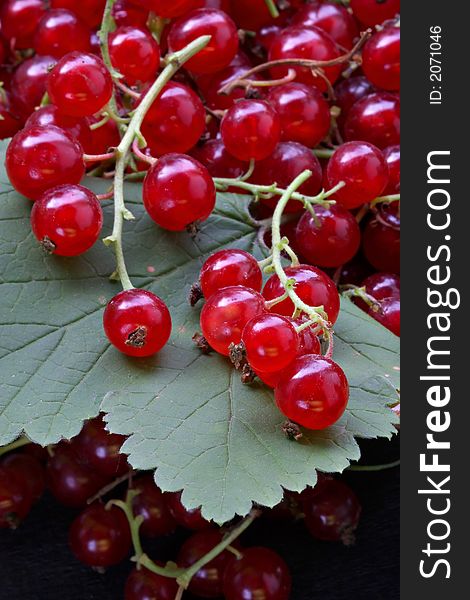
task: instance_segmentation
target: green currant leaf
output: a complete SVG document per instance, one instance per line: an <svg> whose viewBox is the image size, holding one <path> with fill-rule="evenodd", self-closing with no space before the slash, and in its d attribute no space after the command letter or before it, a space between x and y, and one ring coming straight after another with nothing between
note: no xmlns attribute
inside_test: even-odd
<svg viewBox="0 0 470 600"><path fill-rule="evenodd" d="M199 329L199 308L191 309L185 298L206 256L219 248L233 246L263 255L255 225L247 210L247 196L220 194L215 212L196 237L162 231L146 215L141 202L141 185L126 185L126 200L136 219L125 224L124 244L129 273L134 284L151 290L168 302L173 320L173 332L170 342L155 358L143 360L129 359L110 347L102 331L102 308L121 288L107 278L114 269L114 258L110 250L100 243L80 258L70 259L44 255L31 232L29 218L31 203L13 191L4 174L0 169L0 445L7 444L23 432L32 440L44 445L77 435L84 420L105 410L109 430L130 436L123 448L135 468L156 469L156 482L166 491L184 489L183 502L190 507L202 505L203 515L220 523L248 512L253 502L271 507L281 500L283 488L299 491L316 481L316 469L330 472L341 471L360 456L355 437L391 437L396 417L387 406L397 401L398 375L398 339L346 300L335 328L335 358L345 370L352 388L348 411L337 425L321 432L306 432L300 443L289 442L280 431L284 419L274 405L272 392L262 385L244 386L227 360L217 355L202 356L192 343L192 334ZM112 205L105 203L104 238L112 229ZM88 179L84 183L97 192L104 192L110 182Z"/></svg>

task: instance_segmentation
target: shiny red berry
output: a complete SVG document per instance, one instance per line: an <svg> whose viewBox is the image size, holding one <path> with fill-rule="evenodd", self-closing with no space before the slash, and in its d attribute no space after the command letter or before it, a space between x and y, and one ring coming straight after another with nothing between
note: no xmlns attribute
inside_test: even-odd
<svg viewBox="0 0 470 600"><path fill-rule="evenodd" d="M349 111L344 127L345 136L347 140L359 140L368 142L382 149L391 145L398 145L400 142L400 100L398 96L387 92L378 92L364 97L356 102Z"/></svg>
<svg viewBox="0 0 470 600"><path fill-rule="evenodd" d="M71 52L61 58L49 75L47 86L50 99L58 108L64 114L77 117L90 116L102 109L110 100L113 89L113 85L110 73L100 58L94 55L81 52Z"/></svg>
<svg viewBox="0 0 470 600"><path fill-rule="evenodd" d="M71 137L78 141L83 148L90 144L91 138L91 131L87 120L82 117L69 117L59 112L56 106L50 104L34 111L25 123L25 128L31 127L36 125L45 126L54 125L69 133Z"/></svg>
<svg viewBox="0 0 470 600"><path fill-rule="evenodd" d="M185 85L175 82L169 82L151 106L145 117L142 127L142 132L153 155L158 156L173 152L186 152L195 146L205 130L205 112L203 104L195 92Z"/></svg>
<svg viewBox="0 0 470 600"><path fill-rule="evenodd" d="M306 210L297 225L295 243L303 258L311 264L323 267L339 267L352 259L360 247L361 237L360 229L354 216L347 210L340 205L332 205L328 208L319 206L315 208L316 219Z"/></svg>
<svg viewBox="0 0 470 600"><path fill-rule="evenodd" d="M275 400L280 411L290 420L308 429L321 430L333 425L343 414L346 408L349 396L349 388L347 379L341 367L330 359L319 355L308 354L297 358L282 374L275 390Z"/></svg>
<svg viewBox="0 0 470 600"><path fill-rule="evenodd" d="M236 25L230 17L224 12L219 10L202 8L193 11L183 16L172 24L168 37L169 52L175 52L184 48L191 42L204 35L210 35L211 39L206 47L185 63L185 68L192 73L214 73L229 65L237 52L239 43Z"/></svg>
<svg viewBox="0 0 470 600"><path fill-rule="evenodd" d="M372 83L374 85L385 90L396 91L400 89L400 28L394 26L387 27L376 33L369 39L364 47L362 55L362 67L365 74Z"/></svg>
<svg viewBox="0 0 470 600"><path fill-rule="evenodd" d="M172 231L182 231L190 225L205 221L214 209L216 196L214 183L206 168L196 160L186 155L180 154L167 154L162 157L149 170L144 181L143 192L143 199L144 205L151 218L163 228Z"/></svg>
<svg viewBox="0 0 470 600"><path fill-rule="evenodd" d="M400 146L388 146L383 151L384 156L387 163L389 174L389 181L384 191L384 195L390 195L400 193Z"/></svg>
<svg viewBox="0 0 470 600"><path fill-rule="evenodd" d="M91 51L90 39L91 31L77 18L76 14L66 9L51 9L42 18L38 25L34 40L34 47L38 55L48 55L59 58L74 50L83 52L87 52Z"/></svg>
<svg viewBox="0 0 470 600"><path fill-rule="evenodd" d="M145 29L149 14L149 10L143 6L139 5L135 0L116 0L113 6L112 14L117 27L124 26L133 26Z"/></svg>
<svg viewBox="0 0 470 600"><path fill-rule="evenodd" d="M269 50L269 61L287 59L300 59L328 61L340 57L340 50L332 38L325 31L313 26L309 28L301 27L287 27L273 42ZM296 74L296 81L308 85L313 85L323 91L327 91L327 86L324 80L319 76L314 77L310 68L291 66L276 66L271 69L271 74L274 79L284 78L292 68ZM324 68L324 74L332 85L337 80L342 70L342 64Z"/></svg>
<svg viewBox="0 0 470 600"><path fill-rule="evenodd" d="M332 479L324 478L312 489L305 490L301 496L302 509L305 515L305 524L312 535L317 539L328 541L342 541L346 544L353 543L353 534L357 527L361 511L361 506L358 498L351 488L343 482Z"/></svg>
<svg viewBox="0 0 470 600"><path fill-rule="evenodd" d="M129 553L131 548L131 539L128 521L122 510L114 506L108 509L103 504L95 503L86 508L72 523L69 534L69 542L72 552L82 563L95 568L106 568L117 564L123 561Z"/></svg>
<svg viewBox="0 0 470 600"><path fill-rule="evenodd" d="M319 144L329 132L331 119L329 106L320 91L317 88L294 82L271 88L268 95L268 101L276 109L281 121L281 140L286 141L291 141L300 143L309 148L313 148Z"/></svg>
<svg viewBox="0 0 470 600"><path fill-rule="evenodd" d="M88 500L98 492L109 480L81 462L77 454L74 450L73 444L68 444L64 442L54 447L53 456L49 458L46 470L46 477L48 488L54 496L60 503L70 507L77 508L85 506Z"/></svg>
<svg viewBox="0 0 470 600"><path fill-rule="evenodd" d="M372 26L379 25L385 21L392 18L400 12L400 0L351 0L350 4L354 15L360 22L367 26Z"/></svg>
<svg viewBox="0 0 470 600"><path fill-rule="evenodd" d="M200 597L207 598L219 598L222 594L223 579L225 569L231 557L230 551L225 550L215 558L199 570L191 580L189 587L189 591ZM221 532L217 530L207 530L193 535L183 544L178 555L177 562L179 566L186 568L191 566L204 556L218 544L219 544L223 536Z"/></svg>
<svg viewBox="0 0 470 600"><path fill-rule="evenodd" d="M181 500L182 492L175 492L171 493L167 493L165 497L167 505L173 517L179 526L195 531L207 529L209 526L209 522L202 516L200 508L189 509L184 506Z"/></svg>
<svg viewBox="0 0 470 600"><path fill-rule="evenodd" d="M281 132L280 120L274 108L264 100L240 100L227 111L221 123L221 133L222 139L229 153L242 161L261 160L268 157L274 150L280 140Z"/></svg>
<svg viewBox="0 0 470 600"><path fill-rule="evenodd" d="M362 285L365 287L366 293L374 297L375 299L380 301L386 298L400 298L400 278L398 275L390 273L379 272L369 276L363 281Z"/></svg>
<svg viewBox="0 0 470 600"><path fill-rule="evenodd" d="M299 346L299 336L296 331L294 324L289 318L271 313L266 313L255 316L245 326L242 333L242 342L244 346L248 363L256 371L267 373L280 371L289 365L298 354Z"/></svg>
<svg viewBox="0 0 470 600"><path fill-rule="evenodd" d="M287 565L279 555L270 549L262 547L254 547L244 550L241 558L233 558L228 564L224 574L223 591L226 600L289 600L291 589L291 576Z"/></svg>
<svg viewBox="0 0 470 600"><path fill-rule="evenodd" d="M220 94L219 90L235 79L243 75L251 66L250 62L234 66L232 63L225 68L215 73L199 76L197 82L200 90L205 100L208 107L213 110L225 110L233 106L235 102L245 97L245 90L240 87L236 87L229 93ZM252 78L257 79L257 75L255 73Z"/></svg>
<svg viewBox="0 0 470 600"><path fill-rule="evenodd" d="M233 178L241 177L247 171L247 167L246 163L239 160L234 157L229 153L220 139L208 140L203 146L197 146L192 150L191 155L206 167L212 177ZM236 188L233 189L239 193Z"/></svg>
<svg viewBox="0 0 470 600"><path fill-rule="evenodd" d="M5 528L16 528L19 524L27 515L31 508L33 500L30 489L26 483L16 477L14 473L0 465L0 529Z"/></svg>
<svg viewBox="0 0 470 600"><path fill-rule="evenodd" d="M11 100L15 108L15 112L25 119L32 113L35 108L39 106L46 91L46 85L50 68L53 67L56 61L53 57L47 56L35 56L25 60L17 67L13 75L11 83Z"/></svg>
<svg viewBox="0 0 470 600"><path fill-rule="evenodd" d="M84 23L91 28L95 28L101 23L106 0L50 0L51 8L65 8L75 13L80 19Z"/></svg>
<svg viewBox="0 0 470 600"><path fill-rule="evenodd" d="M373 267L379 271L383 271L400 274L400 220L385 211L380 211L377 215L368 222L364 230L362 245L364 254L367 260Z"/></svg>
<svg viewBox="0 0 470 600"><path fill-rule="evenodd" d="M228 356L230 343L238 344L241 340L243 329L250 319L265 312L265 302L260 293L239 285L224 288L212 295L206 302L201 312L200 321L202 332L211 347L219 353Z"/></svg>
<svg viewBox="0 0 470 600"><path fill-rule="evenodd" d="M349 112L354 103L360 99L375 92L376 89L365 76L359 75L340 80L334 87L335 93L335 105L340 108L340 114L337 120L340 127L344 129L344 123Z"/></svg>
<svg viewBox="0 0 470 600"><path fill-rule="evenodd" d="M292 21L292 25L307 28L315 26L329 34L334 41L341 47L346 50L352 48L355 40L359 34L357 25L353 17L343 5L328 1L314 1L303 6L295 15Z"/></svg>
<svg viewBox="0 0 470 600"><path fill-rule="evenodd" d="M10 453L0 462L0 468L10 472L12 478L17 480L23 487L29 491L32 501L35 502L39 500L44 492L45 486L45 472L44 467L38 459L30 455L23 453Z"/></svg>
<svg viewBox="0 0 470 600"><path fill-rule="evenodd" d="M155 574L142 567L132 571L126 581L124 595L124 600L174 600L177 594L179 586L174 579Z"/></svg>
<svg viewBox="0 0 470 600"><path fill-rule="evenodd" d="M143 517L143 521L139 530L142 535L149 537L163 536L172 533L176 528L177 524L168 507L165 496L155 483L152 475L146 475L140 477L133 482L132 488L140 493L133 498L132 505L134 515Z"/></svg>
<svg viewBox="0 0 470 600"><path fill-rule="evenodd" d="M0 97L0 139L6 139L14 136L22 127L22 122L15 113L14 115L10 100L10 96L4 89L4 95Z"/></svg>
<svg viewBox="0 0 470 600"><path fill-rule="evenodd" d="M390 297L380 301L379 306L373 306L369 308L368 314L400 338L400 298Z"/></svg>
<svg viewBox="0 0 470 600"><path fill-rule="evenodd" d="M9 179L14 188L19 192L32 200L38 199L44 192L53 187L63 184L78 184L84 175L85 169L82 156L83 152L80 144L67 133L58 127L49 125L50 126L34 126L19 132L12 139L7 150L5 163Z"/></svg>
<svg viewBox="0 0 470 600"><path fill-rule="evenodd" d="M42 195L34 204L31 214L31 224L34 235L47 253L63 256L76 256L85 252L93 246L98 239L101 232L103 217L101 206L95 194L86 188L79 185L64 184L50 189Z"/></svg>
<svg viewBox="0 0 470 600"><path fill-rule="evenodd" d="M344 207L349 209L356 208L380 196L388 183L388 167L382 152L371 144L363 142L348 142L338 148L329 161L327 168L327 176L329 188L332 188L342 181L346 184L334 194L334 198Z"/></svg>
<svg viewBox="0 0 470 600"><path fill-rule="evenodd" d="M120 141L119 131L117 125L112 119L103 125L96 129L90 130L90 139L84 146L84 151L89 154L100 154L107 153L110 149L118 146ZM97 116L89 117L87 120L90 125L99 121L102 119L98 114Z"/></svg>
<svg viewBox="0 0 470 600"><path fill-rule="evenodd" d="M132 85L139 83L145 83L154 79L160 66L160 49L158 44L148 31L134 26L118 27L109 37L109 49L111 61L114 68L124 76L124 80L127 84Z"/></svg>
<svg viewBox="0 0 470 600"><path fill-rule="evenodd" d="M225 287L237 285L241 285L252 289L259 292L262 286L262 273L257 261L250 253L237 249L225 249L212 254L205 262L201 268L199 281L204 297L209 298L216 292Z"/></svg>
<svg viewBox="0 0 470 600"><path fill-rule="evenodd" d="M103 319L104 330L110 342L120 351L125 354L136 357L144 357L153 355L163 348L170 336L171 330L171 319L169 311L165 303L153 293L142 289L130 289L118 293L108 304L104 312Z"/></svg>
<svg viewBox="0 0 470 600"><path fill-rule="evenodd" d="M119 452L126 439L124 435L106 432L104 420L100 416L86 422L83 427L80 433L74 440L74 448L82 461L95 472L107 478L115 478L125 474L129 469L126 457Z"/></svg>
<svg viewBox="0 0 470 600"><path fill-rule="evenodd" d="M322 171L321 166L317 158L310 149L296 142L282 142L277 145L272 154L263 160L256 162L254 171L251 180L257 184L268 185L275 183L281 188L287 188L294 179L305 170L311 170L311 176L299 187L298 192L309 196L314 196L320 191L322 182ZM296 200L290 200L285 209L286 213L298 212L303 209L303 204ZM274 210L280 197L276 196L272 198L265 198L261 199L262 204Z"/></svg>
<svg viewBox="0 0 470 600"><path fill-rule="evenodd" d="M298 296L306 303L310 306L323 306L331 323L335 322L338 316L340 305L339 300L339 296L334 283L323 271L313 266L301 265L285 269L287 277L295 280L296 284L294 288ZM273 274L268 280L263 290L263 295L266 300L272 300L283 295L285 291L277 275ZM271 307L270 311L274 313L286 316L291 316L294 312L295 308L293 303L289 298Z"/></svg>
<svg viewBox="0 0 470 600"><path fill-rule="evenodd" d="M3 37L12 43L13 47L17 49L27 49L32 47L34 36L39 22L46 10L46 3L42 0L6 0L2 4L0 15L1 29Z"/></svg>
<svg viewBox="0 0 470 600"><path fill-rule="evenodd" d="M194 8L196 4L196 0L174 0L170 2L167 0L133 0L135 4L143 6L149 10L153 11L157 15L161 17L170 19L181 16Z"/></svg>

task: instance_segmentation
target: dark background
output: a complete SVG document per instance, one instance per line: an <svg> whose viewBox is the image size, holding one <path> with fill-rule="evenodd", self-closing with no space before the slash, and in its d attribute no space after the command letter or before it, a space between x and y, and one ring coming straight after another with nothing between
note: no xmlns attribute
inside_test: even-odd
<svg viewBox="0 0 470 600"><path fill-rule="evenodd" d="M279 552L290 566L294 582L291 600L396 600L400 597L399 588L399 468L377 472L348 472L343 476L360 498L363 510L355 546L346 547L336 543L320 542L313 540L302 524L261 519L244 535L243 543L247 545L267 545ZM124 582L131 567L130 563L113 568L101 575L81 565L73 556L67 546L68 527L76 512L60 506L47 494L16 532L0 530L0 600L122 600ZM375 464L394 461L399 454L398 437L391 441L373 441L363 444L362 464ZM153 558L166 560L174 558L185 531L145 547ZM190 594L185 594L184 599L191 600Z"/></svg>

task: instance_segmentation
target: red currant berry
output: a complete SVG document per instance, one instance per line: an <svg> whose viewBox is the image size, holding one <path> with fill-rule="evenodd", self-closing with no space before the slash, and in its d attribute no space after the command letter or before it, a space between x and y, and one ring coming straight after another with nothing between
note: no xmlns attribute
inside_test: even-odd
<svg viewBox="0 0 470 600"><path fill-rule="evenodd" d="M196 146L191 153L192 156L207 168L212 177L235 178L241 177L247 170L247 164L237 159L228 153L223 143L220 139L206 141L203 146ZM239 190L235 190L239 193Z"/></svg>
<svg viewBox="0 0 470 600"><path fill-rule="evenodd" d="M97 129L90 130L90 139L84 146L85 152L89 154L100 154L107 153L110 149L118 146L120 141L119 131L116 123L112 120L108 121ZM100 116L88 117L89 126L101 120Z"/></svg>
<svg viewBox="0 0 470 600"><path fill-rule="evenodd" d="M366 76L377 87L387 90L395 91L400 89L400 27L385 27L383 30L376 33L369 39L364 47L362 55L362 67Z"/></svg>
<svg viewBox="0 0 470 600"><path fill-rule="evenodd" d="M318 224L309 212L305 211L297 225L296 234L296 246L305 260L314 265L325 267L338 267L352 259L360 247L361 237L360 229L354 216L340 205L333 205L327 208L319 206L315 208Z"/></svg>
<svg viewBox="0 0 470 600"><path fill-rule="evenodd" d="M274 150L280 139L281 131L280 120L274 108L266 102L261 100L240 100L227 111L222 121L220 130L223 142L229 153L242 161L261 160L268 157Z"/></svg>
<svg viewBox="0 0 470 600"><path fill-rule="evenodd" d="M174 600L178 591L178 585L174 579L155 574L144 568L136 569L132 571L127 580L125 586L124 600Z"/></svg>
<svg viewBox="0 0 470 600"><path fill-rule="evenodd" d="M200 569L192 579L188 588L191 593L204 598L219 598L222 594L223 578L225 569L231 557L230 551L225 550L215 558ZM208 530L193 535L183 544L178 555L177 563L182 567L187 568L195 563L221 542L223 536L221 532L217 530Z"/></svg>
<svg viewBox="0 0 470 600"><path fill-rule="evenodd" d="M219 353L228 356L230 343L238 344L241 340L243 329L250 319L265 312L265 302L261 294L251 289L240 286L231 286L219 290L208 299L201 312L200 321L202 332L211 347Z"/></svg>
<svg viewBox="0 0 470 600"><path fill-rule="evenodd" d="M309 148L315 147L322 141L329 131L331 122L329 106L317 88L294 82L271 88L268 97L268 101L276 109L281 121L281 140L298 142Z"/></svg>
<svg viewBox="0 0 470 600"><path fill-rule="evenodd" d="M172 533L176 528L177 524L172 515L167 505L165 497L161 490L156 485L152 475L139 477L133 484L133 489L140 493L133 498L132 505L134 516L143 516L143 521L139 530L144 536L151 537L156 537L166 535Z"/></svg>
<svg viewBox="0 0 470 600"><path fill-rule="evenodd" d="M362 284L365 288L366 293L370 295L378 301L384 300L386 298L400 298L400 277L397 275L389 273L376 273L371 275L364 280Z"/></svg>
<svg viewBox="0 0 470 600"><path fill-rule="evenodd" d="M376 89L365 76L356 76L340 80L335 86L335 105L339 107L341 112L337 120L339 125L343 128L347 116L354 103L360 99L375 92Z"/></svg>
<svg viewBox="0 0 470 600"><path fill-rule="evenodd" d="M299 346L299 337L293 323L289 318L280 315L265 313L256 316L245 325L242 334L242 341L244 345L249 365L256 371L267 373L280 371L289 365L298 354Z"/></svg>
<svg viewBox="0 0 470 600"><path fill-rule="evenodd" d="M238 26L242 29L250 31L257 31L263 26L268 24L273 21L272 17L265 1L266 0L237 0L231 2L231 11Z"/></svg>
<svg viewBox="0 0 470 600"><path fill-rule="evenodd" d="M322 169L317 157L307 147L295 142L280 142L270 156L256 163L253 175L251 180L263 185L271 185L275 182L281 188L287 188L294 179L305 170L310 170L312 174L307 181L300 186L297 191L308 196L313 196L319 192L322 184ZM303 209L303 204L296 200L290 200L285 209L286 213L298 212ZM275 210L279 197L260 200L264 205Z"/></svg>
<svg viewBox="0 0 470 600"><path fill-rule="evenodd" d="M77 508L85 506L88 500L98 492L108 481L107 479L80 462L78 457L71 445L64 442L54 447L54 453L47 463L46 474L48 488L54 496L60 503L70 507Z"/></svg>
<svg viewBox="0 0 470 600"><path fill-rule="evenodd" d="M275 391L275 400L280 411L290 420L308 429L321 430L333 425L343 414L346 408L349 396L349 388L347 379L341 367L330 359L317 355L308 354L297 358L282 374Z"/></svg>
<svg viewBox="0 0 470 600"><path fill-rule="evenodd" d="M18 478L8 469L0 465L0 528L16 528L29 512L33 501L29 487L25 482Z"/></svg>
<svg viewBox="0 0 470 600"><path fill-rule="evenodd" d="M259 292L262 286L262 273L257 261L252 255L242 250L236 249L228 249L218 251L210 256L203 265L200 272L200 283L203 294L205 298L210 298L214 293L223 288L231 286L239 285L247 287Z"/></svg>
<svg viewBox="0 0 470 600"><path fill-rule="evenodd" d="M170 2L167 0L132 0L135 4L144 6L146 8L161 17L170 19L184 15L195 7L196 0L174 0Z"/></svg>
<svg viewBox="0 0 470 600"><path fill-rule="evenodd" d="M335 284L323 271L313 266L301 264L301 265L285 269L287 277L294 279L296 283L295 288L296 294L307 304L311 306L323 306L328 316L330 322L333 323L337 320L340 308L339 297ZM277 275L273 274L268 280L263 290L263 295L266 300L272 300L283 295L285 291ZM295 308L293 303L289 298L271 307L270 311L274 313L286 316L291 316L294 312Z"/></svg>
<svg viewBox="0 0 470 600"><path fill-rule="evenodd" d="M103 316L104 330L110 342L121 352L128 355L138 357L144 357L153 355L163 348L170 336L171 330L171 319L169 311L165 303L153 293L142 289L131 289L120 292L108 303Z"/></svg>
<svg viewBox="0 0 470 600"><path fill-rule="evenodd" d="M4 94L0 96L0 139L7 139L14 136L21 128L22 124L19 118L11 110L10 96L4 89Z"/></svg>
<svg viewBox="0 0 470 600"><path fill-rule="evenodd" d="M103 213L99 202L95 194L86 188L76 185L65 184L52 188L46 192L35 202L31 214L31 224L34 235L47 253L63 256L76 256L85 252L93 246L99 237L103 221Z"/></svg>
<svg viewBox="0 0 470 600"><path fill-rule="evenodd" d="M97 417L86 422L83 427L80 433L74 440L74 447L81 460L95 472L107 478L115 478L125 474L129 469L126 457L120 453L120 449L126 439L124 435L109 433L105 428L105 424L102 417Z"/></svg>
<svg viewBox="0 0 470 600"><path fill-rule="evenodd" d="M50 0L51 8L65 8L75 13L83 23L85 23L88 27L93 28L97 27L101 23L105 5L107 0L80 0L80 3L75 0Z"/></svg>
<svg viewBox="0 0 470 600"><path fill-rule="evenodd" d="M326 541L342 541L347 544L353 541L352 535L357 527L361 511L361 506L356 495L350 487L340 481L324 478L312 489L308 489L302 493L301 500L303 511L305 515L305 523L309 531L315 538Z"/></svg>
<svg viewBox="0 0 470 600"><path fill-rule="evenodd" d="M209 526L209 522L202 516L200 508L188 509L183 505L181 500L182 492L173 492L165 495L166 502L171 513L176 522L182 527L195 531L207 529Z"/></svg>
<svg viewBox="0 0 470 600"><path fill-rule="evenodd" d="M387 186L384 191L384 195L390 195L400 193L400 146L391 146L386 148L383 152L385 158L388 166L389 176L389 180Z"/></svg>
<svg viewBox="0 0 470 600"><path fill-rule="evenodd" d="M113 4L112 14L117 27L126 26L131 26L141 28L145 28L148 20L149 10L146 8L137 4L135 0L118 0Z"/></svg>
<svg viewBox="0 0 470 600"><path fill-rule="evenodd" d="M354 15L360 22L367 26L373 26L378 25L400 13L400 0L351 0L350 4Z"/></svg>
<svg viewBox="0 0 470 600"><path fill-rule="evenodd" d="M369 95L357 101L350 110L345 122L344 129L345 135L347 140L360 140L368 142L382 149L391 145L396 145L400 143L400 100L398 96L385 92L380 92Z"/></svg>
<svg viewBox="0 0 470 600"><path fill-rule="evenodd" d="M182 231L190 225L205 221L214 209L216 196L214 183L209 173L205 167L193 158L182 154L167 154L158 160L149 170L144 181L143 192L143 199L144 205L151 218L163 228L172 231Z"/></svg>
<svg viewBox="0 0 470 600"><path fill-rule="evenodd" d="M81 562L89 566L97 568L106 568L117 564L123 561L129 553L131 548L131 537L128 522L124 513L120 508L114 507L107 509L102 504L94 503L85 509L72 523L69 534L69 543L72 551Z"/></svg>
<svg viewBox="0 0 470 600"><path fill-rule="evenodd" d="M2 4L0 17L2 36L7 40L13 43L14 48L19 49L27 49L32 47L34 36L39 22L46 10L46 3L42 0L6 0Z"/></svg>
<svg viewBox="0 0 470 600"><path fill-rule="evenodd" d="M230 14L231 7L231 3L230 5L231 0L196 0L196 8L212 8L220 10Z"/></svg>
<svg viewBox="0 0 470 600"><path fill-rule="evenodd" d="M62 114L58 111L57 107L51 104L40 108L33 112L26 122L25 129L36 125L45 126L54 125L69 133L71 137L78 141L83 148L90 144L91 138L90 128L87 120L84 118L69 117Z"/></svg>
<svg viewBox="0 0 470 600"><path fill-rule="evenodd" d="M146 115L142 127L142 132L154 156L159 156L172 152L186 152L195 146L205 129L205 112L203 104L197 95L188 87L182 84L174 82L169 82L158 97L153 103Z"/></svg>
<svg viewBox="0 0 470 600"><path fill-rule="evenodd" d="M363 142L348 142L338 148L329 161L327 168L328 186L332 188L342 181L346 184L334 194L334 198L348 209L356 208L371 201L381 195L388 182L388 167L382 152L371 144Z"/></svg>
<svg viewBox="0 0 470 600"><path fill-rule="evenodd" d="M113 89L113 85L110 73L100 58L94 55L80 52L71 52L61 58L49 75L47 86L49 96L51 100L63 114L76 117L91 116L100 110L107 104L111 97Z"/></svg>
<svg viewBox="0 0 470 600"><path fill-rule="evenodd" d="M233 65L232 62L229 66L214 74L202 75L197 80L198 86L202 94L206 101L206 105L213 110L226 110L233 106L235 102L245 97L245 90L240 87L235 87L229 94L220 94L219 90L234 80L241 76L250 68L250 64ZM255 73L253 78L258 79Z"/></svg>
<svg viewBox="0 0 470 600"><path fill-rule="evenodd" d="M321 346L320 341L318 337L315 333L313 327L308 327L301 330L299 334L299 346L298 357L306 354L321 354ZM298 317L295 321L296 326L300 326L304 324L308 319L308 317Z"/></svg>
<svg viewBox="0 0 470 600"><path fill-rule="evenodd" d="M91 51L90 40L91 32L77 17L74 12L64 9L52 9L45 14L39 23L34 40L34 48L39 55L48 55L59 58L74 50L85 52Z"/></svg>
<svg viewBox="0 0 470 600"><path fill-rule="evenodd" d="M315 1L305 5L297 12L292 21L292 25L304 28L309 28L315 26L323 30L341 47L345 49L352 49L355 40L359 34L358 28L354 19L344 6L330 1Z"/></svg>
<svg viewBox="0 0 470 600"><path fill-rule="evenodd" d="M126 82L130 85L134 85L138 83L145 83L154 79L160 65L160 49L158 44L148 31L132 26L120 27L109 36L109 48L110 56L113 67L123 75Z"/></svg>
<svg viewBox="0 0 470 600"><path fill-rule="evenodd" d="M368 314L397 336L400 337L400 299L391 297L392 298L386 298L379 303L379 306L373 306L369 308Z"/></svg>
<svg viewBox="0 0 470 600"><path fill-rule="evenodd" d="M29 116L40 103L46 91L46 84L50 69L56 62L53 57L45 56L35 56L21 63L16 69L11 82L11 99L15 108L15 112L25 119Z"/></svg>
<svg viewBox="0 0 470 600"><path fill-rule="evenodd" d="M168 34L168 44L170 52L175 52L181 50L191 42L204 35L210 35L211 39L207 46L186 62L185 68L192 73L214 73L229 65L237 52L239 43L236 25L228 15L220 10L203 8L194 10L174 22Z"/></svg>
<svg viewBox="0 0 470 600"><path fill-rule="evenodd" d="M38 199L44 192L52 187L67 183L72 184L79 183L84 174L85 170L82 156L83 152L79 143L73 139L69 134L55 126L34 126L17 133L10 142L7 150L5 163L10 182L16 190L32 200Z"/></svg>
<svg viewBox="0 0 470 600"><path fill-rule="evenodd" d="M225 600L256 600L260 599L267 600L289 600L291 589L291 576L287 565L279 555L270 549L262 547L253 547L244 551L242 558L233 558L228 564L224 575L223 588Z"/></svg>
<svg viewBox="0 0 470 600"><path fill-rule="evenodd" d="M364 229L362 245L365 257L372 266L379 271L384 271L398 274L400 271L400 233L399 224L384 212L380 212L377 216L369 221Z"/></svg>
<svg viewBox="0 0 470 600"><path fill-rule="evenodd" d="M298 27L287 27L273 42L269 51L269 60L296 59L319 60L323 61L332 60L340 56L340 51L333 39L320 28L314 26L310 28ZM312 75L311 69L303 67L277 67L271 69L272 79L279 79L285 77L292 68L296 74L296 81L310 86L313 85L323 91L327 91L327 85L321 77ZM332 85L338 78L342 70L341 64L324 68L324 74Z"/></svg>
<svg viewBox="0 0 470 600"><path fill-rule="evenodd" d="M45 489L45 473L43 465L39 461L39 460L28 454L11 453L4 458L0 465L0 469L6 470L11 472L13 478L16 478L24 488L28 489L33 502L39 501Z"/></svg>

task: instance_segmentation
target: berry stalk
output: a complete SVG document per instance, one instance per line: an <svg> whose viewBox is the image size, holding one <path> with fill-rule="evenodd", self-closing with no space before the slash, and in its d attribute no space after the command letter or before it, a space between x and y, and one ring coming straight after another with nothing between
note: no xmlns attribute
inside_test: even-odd
<svg viewBox="0 0 470 600"><path fill-rule="evenodd" d="M193 56L205 47L210 42L210 36L201 36L183 49L169 56L166 61L166 66L145 95L137 108L119 145L115 150L116 164L114 182L114 222L112 234L103 240L106 245L112 245L115 252L117 265L116 276L120 280L124 290L128 290L134 287L131 282L126 267L122 242L123 220L130 220L134 218L131 212L125 206L123 185L125 170L134 139L140 135L140 128L146 114L156 98L178 70Z"/></svg>

